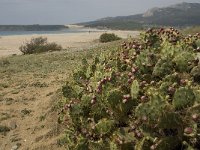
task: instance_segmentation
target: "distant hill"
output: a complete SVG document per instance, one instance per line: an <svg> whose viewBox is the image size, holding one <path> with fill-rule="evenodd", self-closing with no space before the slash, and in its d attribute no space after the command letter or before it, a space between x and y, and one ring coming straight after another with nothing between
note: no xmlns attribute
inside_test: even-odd
<svg viewBox="0 0 200 150"><path fill-rule="evenodd" d="M62 25L0 25L0 31L55 31L67 29L69 27Z"/></svg>
<svg viewBox="0 0 200 150"><path fill-rule="evenodd" d="M83 25L87 27L111 28L114 29L139 29L151 26L171 26L178 27L195 26L200 25L200 3L184 3L186 2L174 5L168 7L160 8L153 8L142 14L141 14L126 16L110 17L101 19L94 21L84 23L80 23L79 25Z"/></svg>

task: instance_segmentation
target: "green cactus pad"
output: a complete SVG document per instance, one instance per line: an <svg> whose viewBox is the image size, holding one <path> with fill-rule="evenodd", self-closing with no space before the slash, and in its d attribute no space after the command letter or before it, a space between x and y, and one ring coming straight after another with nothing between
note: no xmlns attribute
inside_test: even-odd
<svg viewBox="0 0 200 150"><path fill-rule="evenodd" d="M86 77L89 78L91 77L93 73L92 69L93 68L89 66L86 71Z"/></svg>
<svg viewBox="0 0 200 150"><path fill-rule="evenodd" d="M171 59L164 58L159 60L158 61L155 66L153 71L153 75L160 77L164 77L165 75L170 74L173 70L173 62L172 64Z"/></svg>
<svg viewBox="0 0 200 150"><path fill-rule="evenodd" d="M87 142L87 140L83 138L81 139L79 139L78 143L75 148L75 150L89 150Z"/></svg>
<svg viewBox="0 0 200 150"><path fill-rule="evenodd" d="M96 125L95 127L97 132L97 133L101 135L102 133L102 135L110 133L113 129L114 127L114 121L112 120L105 119L101 119Z"/></svg>
<svg viewBox="0 0 200 150"><path fill-rule="evenodd" d="M112 150L118 150L118 147L116 143L112 142L110 142L110 146L109 149Z"/></svg>
<svg viewBox="0 0 200 150"><path fill-rule="evenodd" d="M172 149L176 150L177 149L178 150L181 146L182 142L181 144L181 139L179 139L176 137L177 138L171 137L165 137L167 138L163 138L159 143L156 149L159 150L174 150Z"/></svg>
<svg viewBox="0 0 200 150"><path fill-rule="evenodd" d="M173 60L173 61L176 65L177 70L181 72L186 72L190 70L190 67L188 66L188 62L193 60L194 58L193 53L189 52L180 52Z"/></svg>
<svg viewBox="0 0 200 150"><path fill-rule="evenodd" d="M173 100L173 104L176 110L177 109L181 109L186 108L194 104L195 98L195 96L192 89L183 87L182 87L178 89L177 89L174 95Z"/></svg>
<svg viewBox="0 0 200 150"><path fill-rule="evenodd" d="M165 128L180 128L181 124L183 123L181 117L180 119L180 115L178 113L168 112L166 113L162 113L164 114L160 117L158 127L159 125L159 127L164 129Z"/></svg>
<svg viewBox="0 0 200 150"><path fill-rule="evenodd" d="M81 105L83 109L82 109L84 116L85 117L89 117L89 114L91 109L91 105L92 95L90 94L91 95L86 95L86 94L82 96L81 101Z"/></svg>
<svg viewBox="0 0 200 150"><path fill-rule="evenodd" d="M146 137L143 138L143 139L136 144L135 149L138 150L150 150L151 145L153 145L153 142L149 139Z"/></svg>
<svg viewBox="0 0 200 150"><path fill-rule="evenodd" d="M136 116L139 118L143 118L141 117L146 116L150 122L154 123L156 122L157 124L157 120L163 112L167 106L167 104L163 97L159 95L156 95L156 92L155 95L153 95L148 103L142 103L137 106L135 110Z"/></svg>
<svg viewBox="0 0 200 150"><path fill-rule="evenodd" d="M120 150L125 149L130 150L134 149L135 145L136 138L135 137L134 133L128 132L128 128L124 127L124 128L119 129L113 133L114 138L116 138L116 140L120 140L124 143L121 143L118 149L122 149Z"/></svg>
<svg viewBox="0 0 200 150"><path fill-rule="evenodd" d="M140 90L138 81L136 80L135 79L132 83L131 88L131 97L134 99L136 99L138 96Z"/></svg>
<svg viewBox="0 0 200 150"><path fill-rule="evenodd" d="M111 107L111 108L115 109L121 102L122 104L122 101L123 95L121 91L117 89L113 89L115 90L111 90L108 94L107 99L107 101Z"/></svg>
<svg viewBox="0 0 200 150"><path fill-rule="evenodd" d="M195 90L194 92L196 99L197 102L200 102L200 88L199 90Z"/></svg>
<svg viewBox="0 0 200 150"><path fill-rule="evenodd" d="M167 93L169 86L173 83L169 82L162 82L160 87L159 90L160 91L162 95L167 95L168 91Z"/></svg>
<svg viewBox="0 0 200 150"><path fill-rule="evenodd" d="M93 142L95 141L90 141L89 144L89 150L105 150L103 149L108 150L110 145L109 144L108 142L104 142L103 140L98 140L100 141L97 141Z"/></svg>
<svg viewBox="0 0 200 150"><path fill-rule="evenodd" d="M191 70L191 74L193 77L194 81L200 83L200 65L195 67Z"/></svg>
<svg viewBox="0 0 200 150"><path fill-rule="evenodd" d="M73 98L78 96L78 95L74 89L68 84L70 83L66 83L66 85L62 87L62 92L64 96L64 97L69 98Z"/></svg>
<svg viewBox="0 0 200 150"><path fill-rule="evenodd" d="M82 119L81 119L83 115L83 112L80 105L76 105L72 106L69 112L69 114L71 117L73 124L75 124L78 129L80 127L82 123Z"/></svg>
<svg viewBox="0 0 200 150"><path fill-rule="evenodd" d="M77 71L73 73L73 77L74 81L80 84L81 84L82 80L87 78L86 77L86 76L84 71L78 70L80 71Z"/></svg>

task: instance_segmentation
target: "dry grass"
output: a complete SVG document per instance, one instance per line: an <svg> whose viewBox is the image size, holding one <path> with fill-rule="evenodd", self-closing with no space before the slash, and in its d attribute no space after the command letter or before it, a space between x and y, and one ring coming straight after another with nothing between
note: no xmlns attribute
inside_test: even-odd
<svg viewBox="0 0 200 150"><path fill-rule="evenodd" d="M200 26L196 26L194 27L190 27L183 29L182 33L185 34L193 34L200 33Z"/></svg>
<svg viewBox="0 0 200 150"><path fill-rule="evenodd" d="M63 149L62 147L58 147L57 142L60 137L61 126L57 124L57 107L59 107L59 102L62 98L61 88L69 78L72 71L80 66L82 58L85 58L89 60L102 51L107 50L111 47L115 47L116 43L111 43L107 44L103 44L88 50L82 50L74 49L56 52L40 54L36 54L17 56L13 56L4 58L0 58L0 98L0 125L11 128L11 130L2 135L0 132L0 144L2 149L9 149L18 144L21 149Z"/></svg>

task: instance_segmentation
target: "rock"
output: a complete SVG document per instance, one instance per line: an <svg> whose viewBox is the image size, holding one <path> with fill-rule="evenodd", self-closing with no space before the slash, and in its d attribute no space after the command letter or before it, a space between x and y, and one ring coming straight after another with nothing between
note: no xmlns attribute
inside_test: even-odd
<svg viewBox="0 0 200 150"><path fill-rule="evenodd" d="M15 121L11 121L10 124L10 129L14 130L15 129L17 128L17 125Z"/></svg>
<svg viewBox="0 0 200 150"><path fill-rule="evenodd" d="M17 150L19 148L17 147L19 146L15 145L13 146L12 146L11 150Z"/></svg>
<svg viewBox="0 0 200 150"><path fill-rule="evenodd" d="M17 143L16 145L12 146L11 150L18 150L18 149L21 145L21 143Z"/></svg>
<svg viewBox="0 0 200 150"><path fill-rule="evenodd" d="M36 138L35 141L36 142L38 142L42 140L44 136L40 136Z"/></svg>
<svg viewBox="0 0 200 150"><path fill-rule="evenodd" d="M23 139L16 137L18 136L13 136L15 137L11 138L11 142L17 142L22 140Z"/></svg>

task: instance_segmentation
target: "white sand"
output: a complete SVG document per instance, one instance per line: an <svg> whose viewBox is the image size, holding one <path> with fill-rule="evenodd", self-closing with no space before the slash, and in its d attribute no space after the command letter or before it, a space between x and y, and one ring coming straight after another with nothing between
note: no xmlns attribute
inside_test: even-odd
<svg viewBox="0 0 200 150"><path fill-rule="evenodd" d="M49 42L56 42L56 43L61 45L64 49L69 48L75 47L76 48L81 48L81 47L94 44L94 41L98 39L101 34L105 32L110 33L114 33L123 38L134 37L140 33L137 31L121 31L111 30L113 31L108 30L104 31L100 30L92 29L91 32L74 33L54 34L26 35L22 35L4 36L0 37L0 57L2 56L6 56L14 54L21 54L19 48L24 42L25 41L29 41L31 38L40 36L47 37ZM84 29L83 27L83 30L87 30L89 29Z"/></svg>

